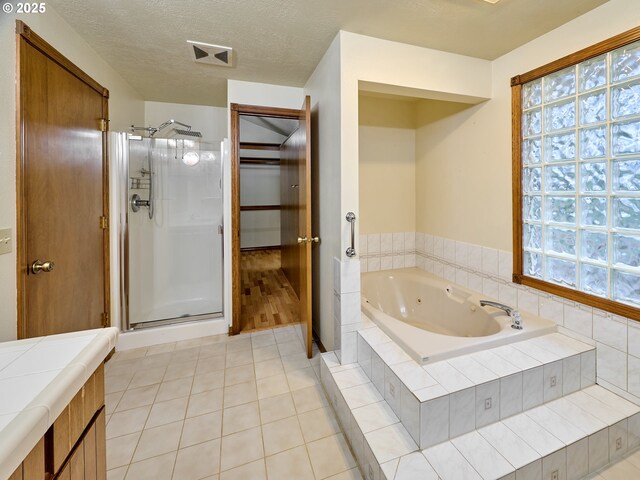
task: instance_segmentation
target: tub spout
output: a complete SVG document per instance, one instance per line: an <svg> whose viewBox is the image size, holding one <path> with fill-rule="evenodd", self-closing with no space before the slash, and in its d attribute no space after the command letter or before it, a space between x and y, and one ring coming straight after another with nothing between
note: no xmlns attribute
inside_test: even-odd
<svg viewBox="0 0 640 480"><path fill-rule="evenodd" d="M502 310L510 316L511 320L511 327L514 329L521 330L523 327L523 323L519 311L513 308L506 305L500 303L487 300L480 300L480 306L490 306Z"/></svg>

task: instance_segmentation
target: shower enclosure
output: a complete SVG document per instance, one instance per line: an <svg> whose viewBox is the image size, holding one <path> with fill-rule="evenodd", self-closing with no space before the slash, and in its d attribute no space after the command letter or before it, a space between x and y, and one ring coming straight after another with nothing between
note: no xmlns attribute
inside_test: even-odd
<svg viewBox="0 0 640 480"><path fill-rule="evenodd" d="M123 330L217 317L223 314L222 166L219 146L197 140L177 138L146 138L120 133L111 140L118 143L116 182L120 191L114 193L118 199L118 230L119 270L121 274L119 293L121 324Z"/></svg>

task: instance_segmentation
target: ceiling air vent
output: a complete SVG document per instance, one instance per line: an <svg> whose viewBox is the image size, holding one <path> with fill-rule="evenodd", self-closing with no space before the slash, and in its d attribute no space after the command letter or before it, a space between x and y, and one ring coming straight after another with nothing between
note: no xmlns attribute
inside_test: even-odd
<svg viewBox="0 0 640 480"><path fill-rule="evenodd" d="M218 66L231 67L233 64L233 49L229 47L193 41L187 41L192 57L196 62L209 64Z"/></svg>

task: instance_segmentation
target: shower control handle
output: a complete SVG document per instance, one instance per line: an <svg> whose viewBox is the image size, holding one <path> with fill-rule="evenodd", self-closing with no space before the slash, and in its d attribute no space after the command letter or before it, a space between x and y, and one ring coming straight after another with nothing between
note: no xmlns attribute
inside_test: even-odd
<svg viewBox="0 0 640 480"><path fill-rule="evenodd" d="M150 201L141 199L141 198L138 194L134 194L131 198L130 203L131 208L134 213L139 211L141 207L150 207Z"/></svg>

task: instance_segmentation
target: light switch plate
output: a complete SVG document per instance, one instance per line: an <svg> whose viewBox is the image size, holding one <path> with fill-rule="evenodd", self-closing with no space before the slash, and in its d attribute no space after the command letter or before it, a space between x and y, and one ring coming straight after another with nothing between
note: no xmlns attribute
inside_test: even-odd
<svg viewBox="0 0 640 480"><path fill-rule="evenodd" d="M0 229L0 255L10 253L12 250L13 241L12 232L11 228L4 229Z"/></svg>

